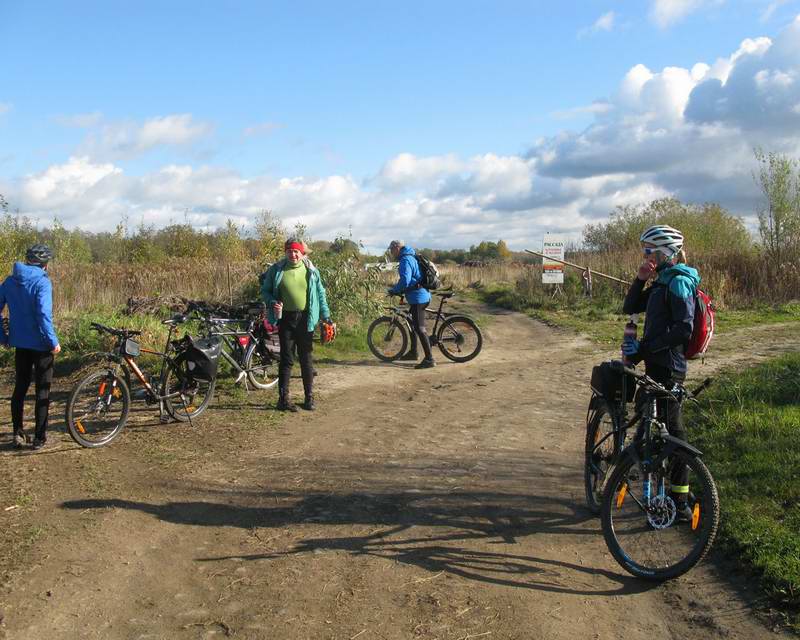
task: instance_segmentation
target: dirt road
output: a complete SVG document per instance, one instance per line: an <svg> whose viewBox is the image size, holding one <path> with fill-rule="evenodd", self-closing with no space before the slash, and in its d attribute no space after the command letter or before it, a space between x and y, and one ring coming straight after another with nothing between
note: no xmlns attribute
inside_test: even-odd
<svg viewBox="0 0 800 640"><path fill-rule="evenodd" d="M321 369L319 411L276 418L260 393L221 398L198 425L154 425L148 412L112 446L96 451L75 449L66 439L40 454L0 453L3 477L13 478L13 489L5 488L3 508L25 486L38 488L22 507L0 513L0 521L13 535L17 557L0 596L0 638L118 638L155 639L228 637L284 639L593 639L762 638L775 635L752 613L753 598L718 557L671 584L654 586L627 576L607 553L598 523L583 506L582 471L583 426L591 365L606 356L582 340L511 312L482 310L491 316L484 352L471 364L441 364L425 372L368 361Z"/></svg>

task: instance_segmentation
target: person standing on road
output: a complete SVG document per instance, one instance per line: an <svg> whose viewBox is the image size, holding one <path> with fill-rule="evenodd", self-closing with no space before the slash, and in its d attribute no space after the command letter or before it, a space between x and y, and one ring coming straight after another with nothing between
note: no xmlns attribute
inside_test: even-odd
<svg viewBox="0 0 800 640"><path fill-rule="evenodd" d="M25 262L15 262L12 273L0 286L0 315L7 304L9 312L8 323L4 323L0 332L0 345L15 347L15 365L16 379L11 401L14 448L22 448L28 441L23 428L23 416L24 400L33 377L35 384L35 426L33 449L40 449L45 445L49 413L49 396L53 375L54 357L61 349L52 321L52 287L47 271L48 263L53 257L52 251L45 245L35 244L26 251Z"/></svg>
<svg viewBox="0 0 800 640"><path fill-rule="evenodd" d="M302 375L305 397L302 407L310 411L316 409L313 394L314 373L312 359L314 331L321 318L326 323L331 322L325 291L319 272L306 255L308 251L305 243L297 238L289 238L285 244L285 257L271 266L263 279L261 293L268 309L268 322L278 325L280 346L279 383L279 399L276 406L277 410L297 412L297 406L290 401L289 384L294 361L294 351L296 347Z"/></svg>
<svg viewBox="0 0 800 640"><path fill-rule="evenodd" d="M646 313L644 333L640 342L631 336L626 336L621 351L635 363L644 361L646 374L669 389L685 380L688 368L685 350L693 332L695 309L695 295L701 279L697 270L685 264L684 239L680 231L665 225L656 225L645 230L640 239L645 258L626 296L623 307L624 314ZM664 417L669 433L685 442L687 433L683 423L680 403L667 399L658 401L658 414ZM686 515L688 492L688 471L685 465L676 465L671 481L671 493L679 509L679 514ZM653 283L645 289L645 284L652 279Z"/></svg>
<svg viewBox="0 0 800 640"><path fill-rule="evenodd" d="M418 348L418 342L421 342L425 358L414 367L418 369L430 368L435 366L425 322L425 310L432 297L429 291L420 285L422 276L414 249L404 245L400 240L392 240L389 246L388 250L394 260L399 261L398 268L399 278L397 283L388 290L389 295L404 295L409 304L412 318L412 326L411 345L410 350L398 359L415 361L419 359Z"/></svg>

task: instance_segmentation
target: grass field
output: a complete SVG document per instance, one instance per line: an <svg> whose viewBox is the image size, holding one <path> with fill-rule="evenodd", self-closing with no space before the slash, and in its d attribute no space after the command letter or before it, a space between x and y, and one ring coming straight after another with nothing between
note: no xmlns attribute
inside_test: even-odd
<svg viewBox="0 0 800 640"><path fill-rule="evenodd" d="M800 436L800 354L784 356L744 370L732 371L718 380L703 400L701 409L690 408L687 417L692 441L702 450L718 485L723 511L720 540L742 564L760 576L763 584L771 596L783 604L794 618L795 629L800 629Z"/></svg>

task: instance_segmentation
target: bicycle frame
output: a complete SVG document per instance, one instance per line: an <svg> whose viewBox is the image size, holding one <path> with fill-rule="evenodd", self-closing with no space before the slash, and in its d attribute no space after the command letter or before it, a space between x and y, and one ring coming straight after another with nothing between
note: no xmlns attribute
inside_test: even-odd
<svg viewBox="0 0 800 640"><path fill-rule="evenodd" d="M431 346L435 346L437 342L436 336L440 321L443 321L447 316L442 310L446 301L449 296L440 296L439 306L436 310L426 307L425 312L435 317L434 325L430 333L429 338ZM395 306L388 306L387 309L393 317L402 318L410 332L414 332L412 321L412 317L410 312L404 305L404 298L401 294L399 304ZM441 295L433 293L432 295Z"/></svg>

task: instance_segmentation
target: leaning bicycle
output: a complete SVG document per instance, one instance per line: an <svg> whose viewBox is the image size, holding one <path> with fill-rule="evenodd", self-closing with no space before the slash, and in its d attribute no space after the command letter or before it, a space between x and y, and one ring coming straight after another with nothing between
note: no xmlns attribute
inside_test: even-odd
<svg viewBox="0 0 800 640"><path fill-rule="evenodd" d="M255 302L238 309L238 313L219 315L213 306L200 302L190 302L186 311L201 323L201 335L220 338L221 344L221 356L230 366L236 376L235 382L245 381L245 387L248 382L254 387L263 390L273 388L278 382L278 366L280 358L280 345L276 326L267 323L266 307L263 302Z"/></svg>
<svg viewBox="0 0 800 640"><path fill-rule="evenodd" d="M135 391L135 396L144 399L148 405L158 405L162 421L169 416L177 420L190 422L205 410L213 397L220 344L218 338L206 339L194 339L187 334L182 339L173 339L176 327L188 320L185 315L162 321L170 327L163 352L143 348L135 338L142 333L136 330L112 328L98 323L91 323L91 329L114 337L115 343L111 351L100 355L101 364L81 378L71 392L67 401L65 420L69 434L81 446L91 448L107 445L118 436L126 424L131 404L133 379L137 380L143 386ZM135 361L143 352L160 358L160 369L157 375L146 374Z"/></svg>
<svg viewBox="0 0 800 640"><path fill-rule="evenodd" d="M615 560L632 575L654 581L673 579L687 572L703 559L713 544L719 523L719 500L716 486L710 472L701 459L701 452L687 443L669 434L666 424L658 412L659 400L668 400L679 403L693 399L712 382L708 379L692 393L679 384L669 389L649 378L617 362L611 367L623 376L629 376L639 389L638 408L633 420L620 424L605 437L624 444L627 429L636 426L635 436L613 460L604 488L600 512L604 539Z"/></svg>
<svg viewBox="0 0 800 640"><path fill-rule="evenodd" d="M436 319L429 338L431 346L437 346L444 356L455 362L466 362L473 359L480 353L483 342L482 333L473 319L463 314L447 314L443 312L444 303L455 294L451 291L431 292L440 298L438 309L425 308L426 313ZM375 319L368 328L367 339L370 350L378 359L387 362L397 360L407 351L413 331L411 315L400 296L399 304L387 307L388 314Z"/></svg>

